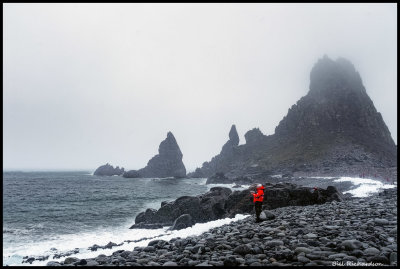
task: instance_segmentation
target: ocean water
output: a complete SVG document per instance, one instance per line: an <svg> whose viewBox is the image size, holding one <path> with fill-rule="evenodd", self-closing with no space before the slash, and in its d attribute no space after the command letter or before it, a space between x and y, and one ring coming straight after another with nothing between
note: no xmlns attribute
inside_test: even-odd
<svg viewBox="0 0 400 269"><path fill-rule="evenodd" d="M62 261L67 257L58 258L52 258L56 254L64 253L79 248L79 253L71 255L80 258L93 258L101 254L110 255L118 249L131 250L136 246L146 246L155 236L159 239L168 240L175 237L184 237L201 234L211 228L220 226L249 216L237 214L233 219L222 219L205 223L200 223L186 229L170 232L167 227L152 230L148 229L128 229L134 222L136 215L148 208L159 209L162 201L171 201L181 196L187 195L194 196L204 193L214 186L220 186L229 187L233 190L241 190L249 187L234 188L234 184L215 184L205 185L206 179L127 179L119 176L107 177L93 176L87 171L78 171L74 172L3 172L3 265L46 265L49 260ZM333 185L341 189L343 193L349 193L356 197L365 197L384 189L397 187L396 185L386 184L376 180L344 177L334 178L316 177L298 182L299 185L326 187L325 185ZM94 252L87 249L95 244L100 245L105 245L110 242L124 245L109 249L99 249ZM47 260L21 264L25 256L33 257L50 256ZM127 240L141 240L137 242L127 242Z"/></svg>
<svg viewBox="0 0 400 269"><path fill-rule="evenodd" d="M146 245L150 240L144 240L138 243L125 243L121 247L92 252L86 248L95 244L104 245L111 241L118 244L128 240L135 240L163 235L164 237L193 235L213 227L229 223L232 219L219 220L205 224L198 224L190 228L172 233L167 231L167 228L153 230L139 229L128 229L134 222L136 215L147 208L159 208L162 201L171 201L181 196L188 195L194 196L206 192L215 185L205 185L206 179L129 179L117 176L107 177L94 176L85 170L75 172L3 172L3 265L31 265L27 263L21 264L24 256L51 256L45 261L34 261L32 265L45 265L54 255L78 248L80 252L72 256L84 258L95 257L102 253L109 255L117 249L128 249L132 250L134 246ZM238 220L246 216L240 215Z"/></svg>

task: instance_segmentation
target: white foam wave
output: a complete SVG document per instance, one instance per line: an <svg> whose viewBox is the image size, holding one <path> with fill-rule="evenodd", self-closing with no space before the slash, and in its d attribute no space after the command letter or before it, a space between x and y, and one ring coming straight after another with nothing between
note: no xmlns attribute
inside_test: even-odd
<svg viewBox="0 0 400 269"><path fill-rule="evenodd" d="M352 184L356 186L356 188L343 192L343 194L349 193L355 197L366 197L385 189L395 188L397 186L390 184L385 184L378 180L369 179L367 178L345 177L342 177L333 181L336 182L343 182L348 181L352 183Z"/></svg>
<svg viewBox="0 0 400 269"><path fill-rule="evenodd" d="M207 178L199 178L194 181L196 182L190 181L194 184L203 185L206 185ZM192 180L191 178L190 180Z"/></svg>
<svg viewBox="0 0 400 269"><path fill-rule="evenodd" d="M306 177L309 178L324 179L334 179L339 177L335 177L323 176L315 176L313 177Z"/></svg>
<svg viewBox="0 0 400 269"><path fill-rule="evenodd" d="M208 184L206 185L208 189L207 190L208 192L211 188L216 187L226 187L232 189L232 191L239 190L244 190L249 188L251 186L249 185L238 185L241 187L233 187L237 185L236 183L231 183L233 184Z"/></svg>
<svg viewBox="0 0 400 269"><path fill-rule="evenodd" d="M9 234L22 235L26 235L30 234L31 231L27 229L11 228L9 228L3 227L3 234Z"/></svg>
<svg viewBox="0 0 400 269"><path fill-rule="evenodd" d="M50 248L56 248L58 252L65 252L79 247L80 252L71 256L82 259L85 258L94 258L101 254L110 255L114 252L121 249L130 250L137 246L146 246L152 239L148 239L137 242L126 243L121 246L115 247L111 249L98 249L98 251L93 252L87 249L89 247L95 244L100 245L104 245L111 241L118 244L128 240L136 240L145 238L149 238L162 235L156 239L169 240L176 237L186 238L184 237L199 235L207 231L212 228L217 227L246 218L248 215L237 214L234 218L228 218L212 221L205 223L200 223L188 228L176 231L167 231L168 227L157 229L128 229L128 227L122 227L118 229L106 229L83 233L68 235L62 235L50 241L26 243L12 249L3 249L3 265L31 265L38 266L45 265L50 261L63 261L66 257L58 259L51 259L55 251ZM35 261L31 264L21 264L23 256L45 256L50 255L49 259L44 261Z"/></svg>
<svg viewBox="0 0 400 269"><path fill-rule="evenodd" d="M234 183L230 184L206 184L207 180L207 178L199 178L196 180L197 181L193 183L193 181L190 183L194 184L203 185L207 187L207 191L214 187L225 187L230 188L234 191L235 190L242 190L246 189L250 187L250 185L242 185ZM240 185L240 187L233 188L237 185Z"/></svg>

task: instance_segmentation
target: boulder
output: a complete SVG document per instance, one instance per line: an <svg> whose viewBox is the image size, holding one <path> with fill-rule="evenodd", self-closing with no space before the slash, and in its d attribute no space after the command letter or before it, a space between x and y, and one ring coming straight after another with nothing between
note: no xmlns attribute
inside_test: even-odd
<svg viewBox="0 0 400 269"><path fill-rule="evenodd" d="M172 261L168 261L166 262L161 266L178 266L178 264Z"/></svg>
<svg viewBox="0 0 400 269"><path fill-rule="evenodd" d="M83 259L79 260L80 261L74 263L74 265L87 265L87 263L86 259Z"/></svg>
<svg viewBox="0 0 400 269"><path fill-rule="evenodd" d="M243 244L244 245L240 245L236 247L233 251L233 252L238 254L244 256L247 254L252 254L253 252L251 248L247 245Z"/></svg>
<svg viewBox="0 0 400 269"><path fill-rule="evenodd" d="M360 241L353 239L349 239L351 240L346 240L342 242L342 246L345 247L346 250L351 250L360 249L358 248L362 247L362 243Z"/></svg>
<svg viewBox="0 0 400 269"><path fill-rule="evenodd" d="M271 212L267 210L265 210L261 212L260 217L261 220L270 220L275 219L276 215Z"/></svg>
<svg viewBox="0 0 400 269"><path fill-rule="evenodd" d="M254 212L254 204L252 201L252 196L249 189L245 190L239 191L235 191L231 194L228 197L225 204L225 209L229 217L233 217L237 214L241 214L252 213Z"/></svg>
<svg viewBox="0 0 400 269"><path fill-rule="evenodd" d="M64 260L64 264L72 264L79 261L81 259L79 259L75 257L68 257Z"/></svg>
<svg viewBox="0 0 400 269"><path fill-rule="evenodd" d="M188 214L183 214L175 220L171 228L171 230L178 230L190 227L193 225L193 221L191 216Z"/></svg>

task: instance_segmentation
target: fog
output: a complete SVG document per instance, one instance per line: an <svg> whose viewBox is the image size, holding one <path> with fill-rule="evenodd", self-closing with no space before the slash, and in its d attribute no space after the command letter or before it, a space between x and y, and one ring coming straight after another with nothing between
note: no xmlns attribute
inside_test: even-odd
<svg viewBox="0 0 400 269"><path fill-rule="evenodd" d="M5 3L3 9L3 169L61 169L68 170L77 169L92 170L107 162L130 169L143 168L152 156L158 153L158 147L169 131L173 133L183 154L183 161L188 171L192 171L219 153L228 136L231 125L236 124L241 144L245 143L244 134L257 126L265 135L271 135L290 107L308 92L310 71L315 62L325 54L331 58L344 57L350 60L361 75L365 88L384 120L397 145L397 4L65 4L19 4Z"/></svg>

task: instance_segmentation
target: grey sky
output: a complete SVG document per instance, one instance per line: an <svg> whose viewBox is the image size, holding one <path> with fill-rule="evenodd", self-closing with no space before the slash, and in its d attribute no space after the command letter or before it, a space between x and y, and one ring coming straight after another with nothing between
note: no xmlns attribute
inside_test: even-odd
<svg viewBox="0 0 400 269"><path fill-rule="evenodd" d="M397 145L397 15L396 4L3 4L3 71L3 165L5 169L94 169L107 162L130 169L142 168L157 152L159 144L170 131L174 134L183 154L183 160L187 170L191 171L220 152L222 146L227 140L230 126L235 123L242 143L245 132L257 126L264 134L270 135L291 106L308 92L310 71L314 63L325 54L334 59L344 57L350 60L359 72L367 91L388 127Z"/></svg>

